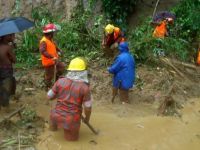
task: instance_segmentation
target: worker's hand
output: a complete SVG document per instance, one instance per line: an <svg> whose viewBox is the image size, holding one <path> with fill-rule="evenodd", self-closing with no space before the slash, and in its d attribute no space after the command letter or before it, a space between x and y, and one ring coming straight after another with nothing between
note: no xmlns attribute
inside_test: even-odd
<svg viewBox="0 0 200 150"><path fill-rule="evenodd" d="M103 42L102 44L102 48L105 49L106 47L106 46Z"/></svg>
<svg viewBox="0 0 200 150"><path fill-rule="evenodd" d="M61 56L62 54L62 52L58 52L58 55Z"/></svg>
<svg viewBox="0 0 200 150"><path fill-rule="evenodd" d="M84 123L89 123L90 118L89 117L85 117L83 120Z"/></svg>
<svg viewBox="0 0 200 150"><path fill-rule="evenodd" d="M113 44L112 44L110 48L113 50L114 49L118 48L118 43L116 42Z"/></svg>
<svg viewBox="0 0 200 150"><path fill-rule="evenodd" d="M57 61L59 59L57 57L53 57L52 59L53 61Z"/></svg>
<svg viewBox="0 0 200 150"><path fill-rule="evenodd" d="M64 51L60 49L58 52L58 54L59 56L64 55Z"/></svg>
<svg viewBox="0 0 200 150"><path fill-rule="evenodd" d="M57 57L53 57L52 59L55 63L56 65L58 61L58 58Z"/></svg>

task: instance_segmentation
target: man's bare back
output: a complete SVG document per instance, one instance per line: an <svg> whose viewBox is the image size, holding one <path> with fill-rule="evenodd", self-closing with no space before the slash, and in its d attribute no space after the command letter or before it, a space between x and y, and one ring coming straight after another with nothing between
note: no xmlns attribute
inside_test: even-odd
<svg viewBox="0 0 200 150"><path fill-rule="evenodd" d="M12 66L12 64L16 62L16 57L13 51L13 47L14 48L12 45L0 43L0 67L3 66L1 67L8 66Z"/></svg>

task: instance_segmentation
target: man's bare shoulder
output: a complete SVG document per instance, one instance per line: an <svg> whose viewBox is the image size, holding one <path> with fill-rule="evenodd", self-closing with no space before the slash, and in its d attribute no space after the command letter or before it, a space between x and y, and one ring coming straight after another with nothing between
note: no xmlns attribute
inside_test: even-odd
<svg viewBox="0 0 200 150"><path fill-rule="evenodd" d="M10 50L11 49L12 51L12 46L5 44L0 44L0 49L3 50Z"/></svg>

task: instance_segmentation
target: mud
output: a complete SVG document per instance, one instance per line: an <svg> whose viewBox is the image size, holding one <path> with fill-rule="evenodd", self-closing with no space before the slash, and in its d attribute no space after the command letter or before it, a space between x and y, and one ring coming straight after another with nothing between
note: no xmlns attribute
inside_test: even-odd
<svg viewBox="0 0 200 150"><path fill-rule="evenodd" d="M199 111L200 105L199 99L195 100L195 104L188 104L182 111L183 115L182 118L170 117L159 117L150 112L148 106L143 105L143 104L138 107L126 106L115 104L117 105L110 105L94 106L91 120L91 124L95 127L100 130L100 134L96 136L92 134L90 130L83 124L82 124L80 132L80 138L78 142L68 142L64 140L62 130L55 132L48 131L47 127L45 131L40 137L41 142L37 145L38 149L47 150L52 150L56 148L59 150L69 149L78 150L99 150L103 149L108 150L112 150L116 149L121 150L167 150L171 149L178 150L186 150L190 149L194 150L198 150L200 146L200 141L199 136L200 132L199 123L200 119L200 115ZM45 110L43 106L38 110L39 114L43 114ZM122 115L119 116L119 112L123 112Z"/></svg>
<svg viewBox="0 0 200 150"><path fill-rule="evenodd" d="M11 101L10 110L11 112L19 106L23 104L27 104L36 110L39 116L44 119L45 124L44 131L40 130L36 146L38 150L51 150L55 149L62 150L66 149L83 150L98 150L102 149L109 150L115 149L124 150L166 150L170 149L179 150L185 150L190 149L197 150L200 146L200 130L199 126L200 116L200 98L199 91L196 85L198 85L198 78L194 78L194 81L188 82L184 81L174 72L168 68L160 67L151 67L143 65L137 68L137 78L135 88L131 89L130 94L131 105L122 105L118 97L115 99L115 103L111 105L111 78L112 76L106 73L106 68L98 65L94 63L89 70L92 77L90 78L93 101L93 110L90 123L99 131L99 135L95 135L90 131L86 125L82 124L80 132L80 138L78 142L68 142L64 140L63 131L54 132L48 131L49 111L54 107L55 101L50 103L49 105L46 105L46 93L42 88L43 71L40 69L36 69L31 72L27 70L18 70L15 74L18 83L17 90L17 96ZM174 85L171 95L176 103L182 107L175 105L176 113L171 113L170 116L166 117L157 116L159 105L165 98L172 82ZM5 134L0 136L0 140L5 139L8 135ZM6 113L0 112L0 117L3 117Z"/></svg>
<svg viewBox="0 0 200 150"><path fill-rule="evenodd" d="M44 132L39 136L37 145L36 146L38 150L52 150L56 149L61 150L69 149L78 150L99 150L103 149L108 150L116 149L121 150L166 150L170 149L179 150L186 150L190 149L194 150L198 150L200 146L200 130L199 126L200 116L200 99L194 99L188 100L183 109L179 110L183 117L160 117L156 115L157 106L145 102L135 103L131 105L121 105L120 103L110 104L110 101L99 102L94 99L93 111L90 123L99 131L99 135L95 135L82 123L80 131L80 138L78 142L69 142L64 140L63 130L61 129L56 132L49 131L49 126L46 122ZM45 104L46 96L46 92L42 91L32 92L32 96L28 96L20 97L36 109L39 116L43 117L47 122L49 118L49 112L55 102L51 102L49 106Z"/></svg>

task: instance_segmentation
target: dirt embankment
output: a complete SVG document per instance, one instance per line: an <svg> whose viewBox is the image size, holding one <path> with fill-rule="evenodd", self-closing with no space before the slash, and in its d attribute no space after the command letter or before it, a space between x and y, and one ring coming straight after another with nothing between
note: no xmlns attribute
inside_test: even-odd
<svg viewBox="0 0 200 150"><path fill-rule="evenodd" d="M147 16L152 16L157 2L157 0L140 0L137 5L137 6L132 14L131 16L130 14L129 20L129 24L130 28L134 28L140 24ZM179 0L160 0L157 7L156 12L161 11L168 11L172 8L177 4L179 4L177 3L181 1Z"/></svg>
<svg viewBox="0 0 200 150"><path fill-rule="evenodd" d="M31 13L32 9L36 7L41 6L44 4L45 4L48 6L49 10L53 11L54 15L56 13L62 14L63 16L63 18L65 18L69 19L73 10L77 5L77 0L36 0L32 1L28 0L1 0L0 3L0 18L9 17L13 15L13 13L17 11L17 14L26 17L31 18ZM62 10L62 13L59 11Z"/></svg>
<svg viewBox="0 0 200 150"><path fill-rule="evenodd" d="M151 66L142 65L138 65L136 69L136 80L134 88L130 90L130 101L132 106L138 103L145 103L150 104L158 108L158 113L164 114L168 113L172 113L172 115L177 112L167 112L168 106L173 108L178 109L182 108L187 99L196 98L200 96L199 90L200 84L199 85L200 71L199 67L192 64L188 64L176 61L171 59L166 58L162 58L152 62ZM102 66L103 62L92 62L89 68L91 85L92 95L96 105L98 105L110 103L112 96L112 76L107 73L106 67ZM34 71L24 70L19 70L16 72L16 76L18 83L17 93L15 97L18 99L25 96L29 96L27 92L23 92L28 88L33 88L36 93L44 91L40 88L44 87L43 80L44 75L42 69L35 69ZM163 101L165 106L162 109L164 110L159 110L159 106L161 106ZM120 99L116 98L115 103L120 104L119 100ZM157 110L154 111L157 113Z"/></svg>

